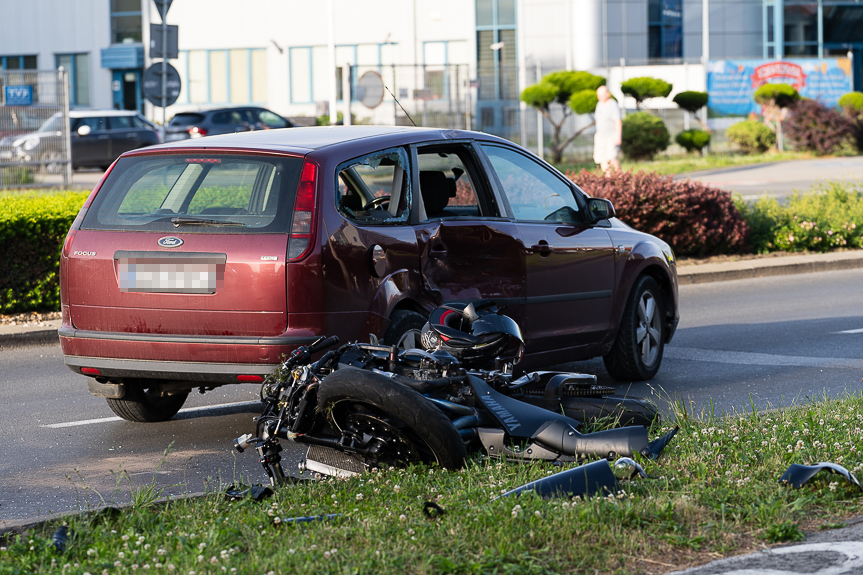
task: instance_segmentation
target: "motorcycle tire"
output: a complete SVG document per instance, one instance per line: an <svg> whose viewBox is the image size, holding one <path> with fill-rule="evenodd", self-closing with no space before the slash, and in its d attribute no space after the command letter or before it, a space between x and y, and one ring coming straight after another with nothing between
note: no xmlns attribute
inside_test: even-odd
<svg viewBox="0 0 863 575"><path fill-rule="evenodd" d="M427 318L416 312L408 310L397 310L392 315L390 319L390 325L382 339L382 343L389 345L396 345L400 348L405 349L422 348L420 341L420 337L422 329L427 322Z"/></svg>
<svg viewBox="0 0 863 575"><path fill-rule="evenodd" d="M356 368L346 367L329 374L321 383L318 392L318 412L325 414L330 425L340 430L350 427L372 435L385 437L388 453L384 453L381 461L395 466L412 463L437 464L447 469L457 469L463 466L467 455L465 443L451 422L439 409L417 392L385 376Z"/></svg>

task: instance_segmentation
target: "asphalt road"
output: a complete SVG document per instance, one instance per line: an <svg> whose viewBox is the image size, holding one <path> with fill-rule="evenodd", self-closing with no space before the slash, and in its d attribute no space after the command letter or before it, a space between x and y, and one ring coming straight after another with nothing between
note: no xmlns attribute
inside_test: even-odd
<svg viewBox="0 0 863 575"><path fill-rule="evenodd" d="M191 395L182 413L172 421L148 425L117 421L103 400L88 395L83 377L72 374L63 364L58 345L0 351L0 385L3 391L0 419L0 523L77 509L110 501L127 502L133 492L152 484L169 495L203 491L209 484L228 483L241 477L266 480L254 453L234 454L231 439L251 430L255 404L216 406L256 400L256 386L229 386L204 395ZM681 324L656 378L651 383L617 387L635 396L653 395L668 410L668 399L682 401L691 412L749 410L751 401L759 409L860 388L863 364L863 269L685 286L681 288ZM569 369L598 374L600 382L612 384L599 360L566 364ZM285 455L292 467L297 460L298 450L287 444Z"/></svg>
<svg viewBox="0 0 863 575"><path fill-rule="evenodd" d="M863 157L846 157L788 161L699 172L692 174L680 174L679 178L687 178L740 194L749 200L761 195L773 196L781 200L791 195L795 191L808 192L817 184L829 180L861 183L863 179Z"/></svg>

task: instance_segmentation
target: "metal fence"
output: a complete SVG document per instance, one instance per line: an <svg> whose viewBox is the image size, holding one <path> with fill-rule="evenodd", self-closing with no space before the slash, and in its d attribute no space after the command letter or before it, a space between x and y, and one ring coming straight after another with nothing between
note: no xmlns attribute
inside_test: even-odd
<svg viewBox="0 0 863 575"><path fill-rule="evenodd" d="M0 188L19 188L36 186L70 186L72 167L69 127L69 89L66 71L61 69L46 71L27 70L15 71L0 71Z"/></svg>

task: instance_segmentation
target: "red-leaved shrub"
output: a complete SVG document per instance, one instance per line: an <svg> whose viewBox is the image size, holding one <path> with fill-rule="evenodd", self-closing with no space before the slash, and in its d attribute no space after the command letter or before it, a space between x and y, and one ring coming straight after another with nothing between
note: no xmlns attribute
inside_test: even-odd
<svg viewBox="0 0 863 575"><path fill-rule="evenodd" d="M678 180L648 172L613 172L608 175L583 170L578 173L570 172L566 175L591 196L609 199L614 205L618 218L638 230L655 235L670 244L677 255L701 257L741 252L747 246L748 226L732 201L730 193L688 180Z"/></svg>
<svg viewBox="0 0 863 575"><path fill-rule="evenodd" d="M791 116L784 123L787 136L796 149L813 152L819 155L823 155L833 153L845 143L850 143L854 136L854 126L851 120L834 109L826 106L816 100L805 99L796 103L791 110Z"/></svg>

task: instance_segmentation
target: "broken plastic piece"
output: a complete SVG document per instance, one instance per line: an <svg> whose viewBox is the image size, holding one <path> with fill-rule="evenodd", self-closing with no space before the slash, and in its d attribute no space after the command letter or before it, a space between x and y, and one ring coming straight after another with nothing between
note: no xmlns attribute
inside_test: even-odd
<svg viewBox="0 0 863 575"><path fill-rule="evenodd" d="M60 526L53 535L52 540L52 544L55 550L59 555L65 552L68 542L68 531L66 526Z"/></svg>
<svg viewBox="0 0 863 575"><path fill-rule="evenodd" d="M821 471L826 470L844 476L848 482L856 486L863 492L863 488L854 475L843 466L830 462L820 462L814 465L791 464L780 479L781 483L786 482L796 488L800 488L813 477Z"/></svg>
<svg viewBox="0 0 863 575"><path fill-rule="evenodd" d="M342 517L342 514L328 514L324 515L310 516L299 517L283 518L281 521L284 523L293 524L304 523L308 523L318 521L323 521L336 519Z"/></svg>
<svg viewBox="0 0 863 575"><path fill-rule="evenodd" d="M675 427L664 435L657 438L649 443L649 449L650 453L649 460L656 460L661 454L664 449L679 430L679 427Z"/></svg>
<svg viewBox="0 0 863 575"><path fill-rule="evenodd" d="M649 478L649 475L644 471L643 467L632 459L627 457L623 457L616 460L613 466L613 473L618 480L626 479L628 480L634 478L637 474L644 478Z"/></svg>
<svg viewBox="0 0 863 575"><path fill-rule="evenodd" d="M250 497L255 501L259 502L273 495L273 490L268 487L257 485L244 490L240 490L230 486L225 492L226 497L232 501Z"/></svg>
<svg viewBox="0 0 863 575"><path fill-rule="evenodd" d="M534 491L544 498L548 498L556 496L581 496L599 494L604 495L618 492L620 488L616 478L607 460L602 459L531 482L501 495L501 498L515 495L517 496L526 491Z"/></svg>

